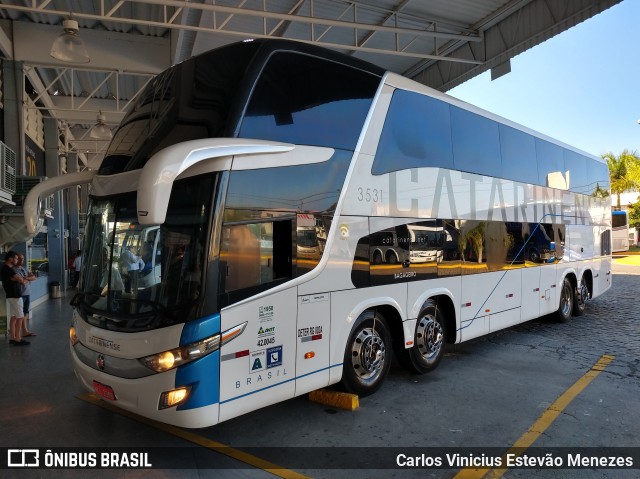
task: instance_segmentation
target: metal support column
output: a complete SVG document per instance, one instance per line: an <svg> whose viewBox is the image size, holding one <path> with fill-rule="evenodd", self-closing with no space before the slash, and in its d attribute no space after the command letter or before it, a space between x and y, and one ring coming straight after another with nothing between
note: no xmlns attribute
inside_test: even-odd
<svg viewBox="0 0 640 479"><path fill-rule="evenodd" d="M63 196L63 192L59 191L54 194L54 204L53 219L47 219L47 226L49 273L49 282L57 281L62 287L63 292L66 288L66 256L64 248L64 218L66 214L64 207ZM46 174L49 178L61 175L61 169L58 151L58 131L57 120L50 118L44 118L45 142L45 152Z"/></svg>
<svg viewBox="0 0 640 479"><path fill-rule="evenodd" d="M69 209L68 213L69 243L69 254L73 257L78 249L81 249L80 243L79 220L79 200L80 188L76 186L69 188L68 196L68 200ZM77 153L67 153L67 171L71 173L79 171L78 164L78 157Z"/></svg>
<svg viewBox="0 0 640 479"><path fill-rule="evenodd" d="M4 123L4 143L16 153L17 157L17 174L24 174L25 168L24 163L25 159L24 157L25 145L23 124L24 126L23 103L24 80L22 63L8 60L2 60L3 76L3 95L2 99L3 103Z"/></svg>

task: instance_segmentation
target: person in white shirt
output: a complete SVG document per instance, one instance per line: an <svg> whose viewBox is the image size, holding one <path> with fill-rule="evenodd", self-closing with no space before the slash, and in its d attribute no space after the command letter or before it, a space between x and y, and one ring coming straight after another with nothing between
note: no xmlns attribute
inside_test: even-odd
<svg viewBox="0 0 640 479"><path fill-rule="evenodd" d="M138 272L144 268L144 261L132 251L131 246L127 246L120 258L125 271L125 293L131 293L132 291L137 294L138 286Z"/></svg>
<svg viewBox="0 0 640 479"><path fill-rule="evenodd" d="M74 273L72 277L71 284L72 287L77 287L80 275L80 271L82 262L81 250L78 250L75 257L73 261L73 267Z"/></svg>
<svg viewBox="0 0 640 479"><path fill-rule="evenodd" d="M21 295L23 302L24 319L22 323L22 337L35 336L37 334L28 330L28 322L30 310L30 282L35 280L38 278L32 273L28 272L24 266L24 256L22 253L18 253L17 262L14 269L25 281L21 286Z"/></svg>

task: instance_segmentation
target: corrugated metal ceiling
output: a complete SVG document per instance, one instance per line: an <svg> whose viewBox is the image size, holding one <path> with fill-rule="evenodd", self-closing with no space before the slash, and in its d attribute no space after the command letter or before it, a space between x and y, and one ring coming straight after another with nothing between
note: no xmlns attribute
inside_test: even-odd
<svg viewBox="0 0 640 479"><path fill-rule="evenodd" d="M393 72L404 74L436 88L446 89L480 72L506 61L514 55L607 8L621 0L573 0L569 2L551 2L540 0L211 0L204 1L157 0L3 0L0 6L0 21L5 40L0 36L0 48L5 58L23 61L35 91L33 96L46 112L73 125L91 126L89 121L99 109L105 111L112 126L120 120L128 104L152 75L173 63L218 46L249 37L280 37L318 43L371 62ZM49 38L54 38L70 11L80 26L80 35L91 42L91 63L75 67L56 62L48 56ZM18 37L22 39L20 45L11 43Z"/></svg>

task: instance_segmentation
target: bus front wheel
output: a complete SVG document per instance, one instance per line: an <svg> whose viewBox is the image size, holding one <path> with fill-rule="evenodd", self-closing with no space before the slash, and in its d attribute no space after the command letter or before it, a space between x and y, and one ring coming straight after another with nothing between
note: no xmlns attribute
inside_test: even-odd
<svg viewBox="0 0 640 479"><path fill-rule="evenodd" d="M565 278L563 281L562 286L560 290L560 296L559 307L556 313L556 316L559 322L564 323L570 320L573 309L574 289L569 279Z"/></svg>
<svg viewBox="0 0 640 479"><path fill-rule="evenodd" d="M391 365L391 336L385 320L380 314L372 311L365 311L356 321L348 341L344 356L342 385L346 391L363 396L371 395L381 387L387 375Z"/></svg>
<svg viewBox="0 0 640 479"><path fill-rule="evenodd" d="M399 351L398 358L400 362L406 369L421 374L428 372L436 368L444 355L445 337L444 316L433 300L429 300L425 304L420 312L416 323L416 327L414 337L414 345L408 349L403 349Z"/></svg>

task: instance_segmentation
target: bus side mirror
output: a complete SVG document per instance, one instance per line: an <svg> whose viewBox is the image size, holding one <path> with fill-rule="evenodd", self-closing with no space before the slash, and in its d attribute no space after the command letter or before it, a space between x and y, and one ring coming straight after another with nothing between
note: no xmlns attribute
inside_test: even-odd
<svg viewBox="0 0 640 479"><path fill-rule="evenodd" d="M78 293L71 299L70 304L70 305L74 307L78 307L81 303L82 298L83 294L82 293Z"/></svg>

